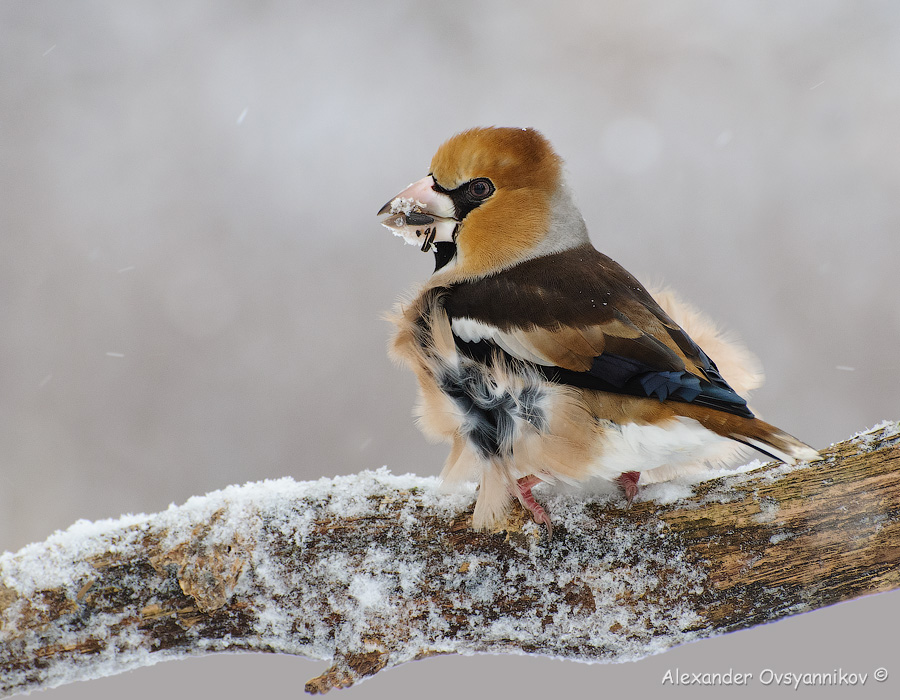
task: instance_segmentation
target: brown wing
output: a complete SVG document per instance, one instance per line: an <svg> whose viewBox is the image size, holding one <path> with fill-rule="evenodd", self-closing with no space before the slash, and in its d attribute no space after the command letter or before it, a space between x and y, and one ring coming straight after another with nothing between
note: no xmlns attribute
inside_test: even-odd
<svg viewBox="0 0 900 700"><path fill-rule="evenodd" d="M638 281L615 262L588 245L523 263L492 276L453 286L444 302L460 349L473 356L486 357L495 350L539 366L549 379L581 387L709 405L739 415L751 415L744 400L721 378L713 362L658 305Z"/></svg>

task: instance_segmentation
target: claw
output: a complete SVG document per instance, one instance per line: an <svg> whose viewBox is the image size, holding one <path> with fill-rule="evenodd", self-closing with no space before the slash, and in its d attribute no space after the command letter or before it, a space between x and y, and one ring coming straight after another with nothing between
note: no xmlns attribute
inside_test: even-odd
<svg viewBox="0 0 900 700"><path fill-rule="evenodd" d="M551 521L549 516L545 509L536 501L531 491L534 486L543 482L540 478L534 475L531 475L517 479L518 495L519 500L525 508L531 512L534 522L538 524L542 524L546 526L548 534L548 538L552 537L553 530Z"/></svg>
<svg viewBox="0 0 900 700"><path fill-rule="evenodd" d="M630 507L634 498L637 494L639 489L637 484L640 477L640 472L636 471L629 471L621 474L616 480L616 481L623 489L627 502L628 507Z"/></svg>

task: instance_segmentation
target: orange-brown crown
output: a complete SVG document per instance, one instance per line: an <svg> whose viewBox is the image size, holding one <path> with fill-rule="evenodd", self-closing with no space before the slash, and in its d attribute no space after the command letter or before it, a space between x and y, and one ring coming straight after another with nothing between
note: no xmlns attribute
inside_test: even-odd
<svg viewBox="0 0 900 700"><path fill-rule="evenodd" d="M441 186L452 189L475 177L490 177L497 187L533 187L550 191L556 187L560 175L561 161L545 137L533 129L493 127L477 127L457 134L441 145L431 161L431 173Z"/></svg>
<svg viewBox="0 0 900 700"><path fill-rule="evenodd" d="M432 160L431 173L440 186L451 190L475 178L484 177L490 179L496 189L490 198L466 216L457 236L458 260L456 273L469 277L492 273L527 258L529 252L544 238L549 228L551 199L561 183L561 161L545 138L533 129L488 127L470 129L452 137L439 148Z"/></svg>

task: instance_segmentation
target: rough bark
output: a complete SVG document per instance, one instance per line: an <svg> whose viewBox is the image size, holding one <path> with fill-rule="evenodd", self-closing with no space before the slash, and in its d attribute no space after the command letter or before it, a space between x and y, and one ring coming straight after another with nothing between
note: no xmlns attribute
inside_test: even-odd
<svg viewBox="0 0 900 700"><path fill-rule="evenodd" d="M229 488L157 514L96 523L81 522L45 541L0 557L0 693L7 695L115 673L161 660L220 651L270 651L334 660L332 668L305 686L312 694L350 685L389 667L435 654L516 651L591 661L634 659L689 641L748 627L900 585L900 424L890 422L823 451L824 461L792 468L776 463L692 485L684 498L664 504L658 500L669 491L650 488L627 510L620 496L544 495L556 523L552 541L519 512L507 533L475 533L466 527L473 494L441 494L434 479L392 476L385 470L298 484L288 479Z"/></svg>

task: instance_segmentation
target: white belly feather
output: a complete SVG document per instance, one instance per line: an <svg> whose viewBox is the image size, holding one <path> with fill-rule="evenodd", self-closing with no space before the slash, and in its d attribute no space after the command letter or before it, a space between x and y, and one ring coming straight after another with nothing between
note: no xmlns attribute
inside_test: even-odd
<svg viewBox="0 0 900 700"><path fill-rule="evenodd" d="M592 475L615 480L622 472L637 471L641 473L641 483L651 483L668 479L678 474L702 470L729 461L742 451L742 446L705 428L698 422L690 418L678 417L664 423L652 425L643 425L635 423L620 424L604 421L604 432L598 440L598 454L591 466Z"/></svg>

